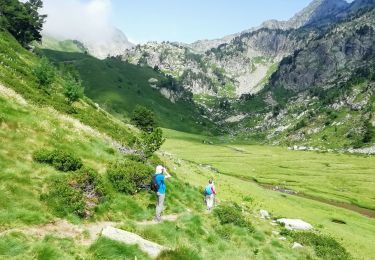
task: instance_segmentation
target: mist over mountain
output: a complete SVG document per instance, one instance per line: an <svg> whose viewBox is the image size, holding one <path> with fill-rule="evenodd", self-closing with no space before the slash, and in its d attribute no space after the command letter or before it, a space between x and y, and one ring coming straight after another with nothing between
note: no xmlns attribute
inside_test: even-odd
<svg viewBox="0 0 375 260"><path fill-rule="evenodd" d="M95 0L87 2L73 1L75 0L59 1L47 0L44 4L44 9L41 11L48 14L46 23L44 27L43 34L50 38L54 38L58 41L71 40L76 40L84 44L91 55L102 59L108 56L116 56L134 45L129 41L124 33L113 25L110 20L111 7L111 0Z"/></svg>

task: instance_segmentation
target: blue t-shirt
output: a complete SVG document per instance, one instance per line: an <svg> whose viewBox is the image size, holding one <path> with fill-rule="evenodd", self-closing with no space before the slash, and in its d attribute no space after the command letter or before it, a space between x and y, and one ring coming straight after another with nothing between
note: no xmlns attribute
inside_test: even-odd
<svg viewBox="0 0 375 260"><path fill-rule="evenodd" d="M158 191L158 193L163 194L167 193L166 192L166 185L164 179L165 181L165 176L161 174L156 174L156 182L159 188Z"/></svg>

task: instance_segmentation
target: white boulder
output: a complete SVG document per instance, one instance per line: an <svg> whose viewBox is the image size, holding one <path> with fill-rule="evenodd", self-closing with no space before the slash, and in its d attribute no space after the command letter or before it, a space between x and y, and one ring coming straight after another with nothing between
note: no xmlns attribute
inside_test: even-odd
<svg viewBox="0 0 375 260"><path fill-rule="evenodd" d="M299 244L301 243L294 242L292 246L292 249L296 249L303 248L303 245Z"/></svg>
<svg viewBox="0 0 375 260"><path fill-rule="evenodd" d="M284 219L278 219L277 222L279 223L283 223L287 229L292 230L309 230L313 228L314 227L310 224L302 220L298 219L288 219L282 218Z"/></svg>
<svg viewBox="0 0 375 260"><path fill-rule="evenodd" d="M264 210L260 210L260 217L263 219L269 219L270 217L269 213L267 212L269 211Z"/></svg>
<svg viewBox="0 0 375 260"><path fill-rule="evenodd" d="M156 258L162 251L167 249L167 248L153 242L144 239L138 235L119 229L109 226L105 227L102 231L102 236L106 237L112 240L118 241L129 245L138 245L140 249L146 253L153 258Z"/></svg>

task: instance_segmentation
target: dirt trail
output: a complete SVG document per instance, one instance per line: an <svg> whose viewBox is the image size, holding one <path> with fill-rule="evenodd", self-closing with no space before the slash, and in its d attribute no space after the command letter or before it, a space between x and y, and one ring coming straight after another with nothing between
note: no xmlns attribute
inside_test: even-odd
<svg viewBox="0 0 375 260"><path fill-rule="evenodd" d="M176 221L179 217L183 215L184 214L172 214L168 215L162 216L161 222L168 221ZM139 225L155 225L161 223L155 220L148 220L146 221L141 221L136 223Z"/></svg>

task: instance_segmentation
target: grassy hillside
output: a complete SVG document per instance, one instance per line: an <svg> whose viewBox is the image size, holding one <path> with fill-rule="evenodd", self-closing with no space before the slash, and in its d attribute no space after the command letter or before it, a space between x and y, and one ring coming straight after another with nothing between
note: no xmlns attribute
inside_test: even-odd
<svg viewBox="0 0 375 260"><path fill-rule="evenodd" d="M84 84L86 95L109 111L123 119L129 118L131 113L137 104L144 106L152 110L155 114L160 125L164 127L179 130L190 132L198 132L212 130L213 124L208 120L203 118L198 109L193 102L185 99L180 100L175 103L164 97L157 89L151 88L149 81L152 78L157 79L159 82L166 79L164 75L148 67L141 67L126 63L114 58L107 59L102 61L88 55L76 53L67 53L48 50L43 50L43 54L55 62L59 63L72 64L79 72Z"/></svg>

